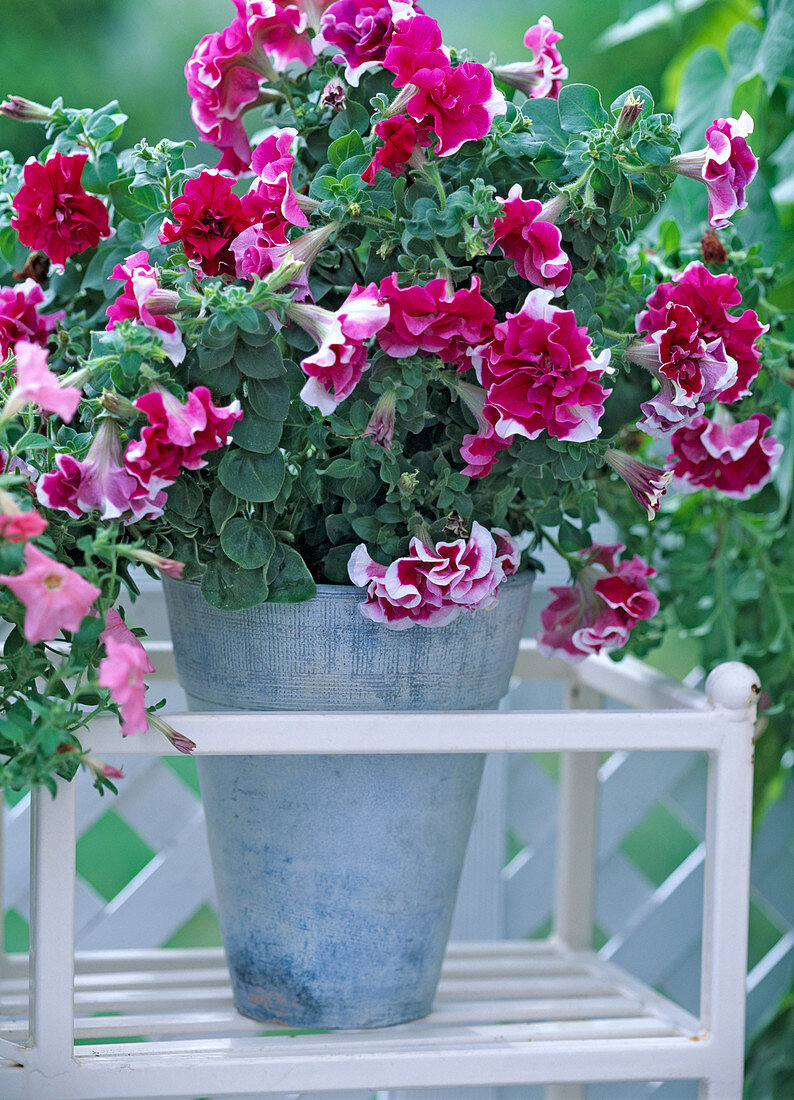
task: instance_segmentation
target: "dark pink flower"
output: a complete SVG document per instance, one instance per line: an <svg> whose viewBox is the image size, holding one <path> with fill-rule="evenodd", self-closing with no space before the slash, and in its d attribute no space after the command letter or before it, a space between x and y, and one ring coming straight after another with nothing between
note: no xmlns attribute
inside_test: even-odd
<svg viewBox="0 0 794 1100"><path fill-rule="evenodd" d="M594 357L586 329L577 325L573 311L557 309L552 303L553 291L538 288L529 293L520 312L507 315L505 321L495 326L493 341L473 350L472 357L478 380L487 391L487 403L498 415L494 424L497 435L507 440L517 435L534 440L544 431L557 438L580 442L597 438L607 392L599 383L609 368L610 350L605 349Z"/></svg>
<svg viewBox="0 0 794 1100"><path fill-rule="evenodd" d="M671 439L672 450L667 459L675 487L688 492L703 488L712 488L733 499L745 500L757 493L771 478L773 467L781 457L783 449L774 436L767 434L771 426L770 418L757 412L742 422L734 423L727 410L718 409L718 419L712 420L702 416L676 431Z"/></svg>
<svg viewBox="0 0 794 1100"><path fill-rule="evenodd" d="M383 61L383 67L396 74L393 87L417 86L424 87L439 83L450 68L449 53L443 45L441 31L437 21L423 14L417 14L413 18L403 21L393 29L390 44Z"/></svg>
<svg viewBox="0 0 794 1100"><path fill-rule="evenodd" d="M224 153L218 168L238 175L248 169L250 162L250 147L242 119L243 113L267 97L261 81L270 82L293 61L310 68L315 58L307 34L307 16L298 4L271 0L234 0L238 12L232 23L221 31L203 36L185 67L188 90L192 100L191 116L202 137Z"/></svg>
<svg viewBox="0 0 794 1100"><path fill-rule="evenodd" d="M65 316L63 310L52 314L43 314L39 312L39 306L44 300L44 294L38 283L31 277L15 287L0 286L0 360L4 360L16 341L20 340L46 347L49 335L56 327L57 322Z"/></svg>
<svg viewBox="0 0 794 1100"><path fill-rule="evenodd" d="M87 581L76 571L47 556L29 541L24 548L25 569L21 574L14 576L0 575L0 583L5 584L26 607L23 627L25 636L32 644L45 640L54 640L61 630L76 631L86 616L90 614L92 604L101 594L100 589Z"/></svg>
<svg viewBox="0 0 794 1100"><path fill-rule="evenodd" d="M81 398L80 390L72 386L61 386L58 377L48 368L46 352L39 346L20 339L14 346L15 364L15 384L0 414L0 423L12 417L28 405L36 405L46 413L54 413L67 423L72 419Z"/></svg>
<svg viewBox="0 0 794 1100"><path fill-rule="evenodd" d="M465 460L466 465L461 472L465 475L474 478L486 477L496 463L499 452L509 447L515 436L503 438L496 433L495 425L500 416L495 408L487 404L487 394L483 388L458 380L455 385L455 389L467 407L475 417L478 427L476 432L464 436L460 450L461 457Z"/></svg>
<svg viewBox="0 0 794 1100"><path fill-rule="evenodd" d="M514 184L503 204L503 215L494 222L492 247L497 244L504 255L514 261L517 273L528 282L540 287L550 287L558 294L569 284L572 272L571 264L561 245L561 234L554 222L565 207L567 201L561 197L544 205L535 199L523 200L521 184Z"/></svg>
<svg viewBox="0 0 794 1100"><path fill-rule="evenodd" d="M595 544L591 548L580 552L585 562L571 585L549 588L554 598L541 614L542 631L537 634L539 649L544 655L555 656L574 663L606 649L619 648L625 645L633 628L641 621L650 619L658 612L659 600L649 589L646 578L656 576L656 571L636 555L631 561L617 561L624 548L622 544L607 546Z"/></svg>
<svg viewBox="0 0 794 1100"><path fill-rule="evenodd" d="M104 631L103 638L107 656L100 662L98 672L98 684L109 691L111 699L118 705L121 717L123 736L145 731L148 726L145 701L146 685L144 679L145 673L152 671L152 666L144 649L136 637L134 645L120 640Z"/></svg>
<svg viewBox="0 0 794 1100"><path fill-rule="evenodd" d="M173 484L182 469L196 470L206 465L204 453L226 445L233 426L243 415L237 399L226 407L215 407L210 392L205 386L199 386L188 393L184 405L173 394L160 390L154 390L137 399L134 406L147 416L149 424L142 429L140 439L129 443L124 454L124 466L145 488L149 496Z"/></svg>
<svg viewBox="0 0 794 1100"><path fill-rule="evenodd" d="M396 274L392 274L381 281L380 296L389 306L388 323L378 332L378 342L386 353L395 358L404 358L420 352L439 356L443 361L469 367L468 353L470 348L491 338L496 315L493 306L482 297L479 278L473 275L470 287L453 290L444 278L435 279L424 286L398 287Z"/></svg>
<svg viewBox="0 0 794 1100"><path fill-rule="evenodd" d="M232 191L232 181L214 171L204 171L196 178L187 181L183 195L175 199L170 206L175 221L164 220L159 239L164 243L179 242L190 264L207 276L235 274L235 258L231 250L231 242L252 223L243 211L240 198Z"/></svg>
<svg viewBox="0 0 794 1100"><path fill-rule="evenodd" d="M10 221L23 245L43 251L55 265L61 267L70 256L97 246L100 239L111 235L107 209L99 199L87 193L81 183L82 171L88 159L87 154L64 155L56 151L42 164L31 158L24 167L23 182L13 201L17 216Z"/></svg>
<svg viewBox="0 0 794 1100"><path fill-rule="evenodd" d="M529 27L524 36L524 44L532 53L532 61L519 62L497 67L493 72L498 79L522 91L530 98L559 98L562 82L568 78L568 68L564 65L559 51L555 44L564 37L553 28L551 20L546 16L541 16L537 24Z"/></svg>
<svg viewBox="0 0 794 1100"><path fill-rule="evenodd" d="M131 320L153 329L162 341L165 352L175 365L181 363L186 353L180 330L172 317L165 314L167 309L175 311L179 305L179 296L177 292L160 290L155 269L150 265L148 252L143 250L128 256L124 263L115 266L109 278L124 281L124 287L121 294L105 311L109 319L106 329L111 329L121 320Z"/></svg>
<svg viewBox="0 0 794 1100"><path fill-rule="evenodd" d="M102 519L115 519L130 511L132 499L139 484L122 463L121 444L115 421L109 418L102 421L85 459L81 461L68 454L59 454L56 458L57 469L44 475L39 481L36 494L39 502L52 509L65 511L76 518L92 511L98 511Z"/></svg>
<svg viewBox="0 0 794 1100"><path fill-rule="evenodd" d="M708 193L708 219L711 226L718 229L730 225L730 219L737 211L746 208L745 189L757 173L758 163L746 139L753 131L753 119L745 110L738 119L728 118L715 119L706 132L707 145L702 149L674 157L669 166L678 174L704 181Z"/></svg>
<svg viewBox="0 0 794 1100"><path fill-rule="evenodd" d="M384 141L384 145L376 150L372 160L362 174L362 178L370 185L374 184L377 172L382 168L386 168L393 177L400 175L408 167L418 167L426 160L420 150L431 146L434 142L432 127L416 122L406 116L398 115L378 122L375 127L376 134Z"/></svg>
<svg viewBox="0 0 794 1100"><path fill-rule="evenodd" d="M378 288L372 283L366 287L354 286L342 305L334 312L312 305L297 302L288 308L287 315L309 333L318 344L318 351L301 361L301 368L309 379L301 391L301 398L309 406L318 408L325 416L331 413L353 390L368 366L366 342L388 321L389 308L378 301Z"/></svg>
<svg viewBox="0 0 794 1100"><path fill-rule="evenodd" d="M737 277L726 273L714 275L701 262L693 262L671 282L660 283L647 300L645 310L638 314L636 321L637 332L646 332L645 341L655 342L651 334L668 330L668 308L670 303L686 306L696 318L698 337L711 346L712 354L734 360L737 368L736 380L719 394L718 401L731 403L749 394L749 385L758 373L760 356L756 343L768 326L761 325L755 312L749 308L737 317L728 312L729 308L741 305L741 295L737 288ZM715 340L722 340L723 350L718 353L714 345Z"/></svg>
<svg viewBox="0 0 794 1100"><path fill-rule="evenodd" d="M334 48L333 61L345 64L345 78L350 85L357 87L361 76L366 72L382 66L397 23L410 19L421 10L413 0L336 0L325 11L321 18L320 34L315 37L313 45L316 54L327 47Z"/></svg>
<svg viewBox="0 0 794 1100"><path fill-rule="evenodd" d="M484 138L490 131L494 117L506 112L506 101L501 92L495 87L493 77L488 69L476 62L464 62L454 68L449 68L444 72L441 80L428 81L417 89L404 105L405 112L417 121L431 128L438 138L434 151L440 157L450 156L457 152L466 141Z"/></svg>
<svg viewBox="0 0 794 1100"><path fill-rule="evenodd" d="M507 569L514 571L516 547L504 531L499 530L500 548L487 530L475 521L469 539L438 543L432 549L418 537L411 539L408 556L393 561L389 566L378 565L369 555L364 544L360 544L352 554L347 568L352 584L367 588L367 598L359 608L365 617L399 631L417 625L428 627L443 625L454 620L464 610L475 610L492 606Z"/></svg>
<svg viewBox="0 0 794 1100"><path fill-rule="evenodd" d="M490 533L494 539L496 547L496 560L502 567L505 577L514 575L520 566L521 551L516 541L505 529L493 528Z"/></svg>
<svg viewBox="0 0 794 1100"><path fill-rule="evenodd" d="M661 498L665 493L673 475L670 471L664 471L641 461L620 451L610 448L605 453L604 459L628 485L637 501L646 511L649 520L653 519L658 511Z"/></svg>

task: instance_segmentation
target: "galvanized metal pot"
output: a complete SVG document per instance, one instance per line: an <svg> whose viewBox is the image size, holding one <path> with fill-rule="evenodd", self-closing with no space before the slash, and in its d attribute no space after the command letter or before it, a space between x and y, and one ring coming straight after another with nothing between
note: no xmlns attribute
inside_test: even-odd
<svg viewBox="0 0 794 1100"><path fill-rule="evenodd" d="M363 1028L402 1023L429 1013L438 980L485 757L479 754L354 755L198 757L198 762L224 943L237 1009L246 1016L296 1027ZM415 710L484 709L495 707L507 690L531 590L530 573L504 582L494 608L462 616L445 627L394 632L363 619L359 610L363 591L350 587L319 585L316 598L301 604L267 604L244 612L223 612L205 603L197 584L164 581L178 675L193 710Z"/></svg>

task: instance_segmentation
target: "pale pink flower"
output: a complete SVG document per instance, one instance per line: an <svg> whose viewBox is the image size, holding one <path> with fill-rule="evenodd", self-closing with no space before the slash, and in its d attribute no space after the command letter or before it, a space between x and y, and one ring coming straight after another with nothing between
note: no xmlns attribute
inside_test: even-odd
<svg viewBox="0 0 794 1100"><path fill-rule="evenodd" d="M40 347L22 339L13 346L16 364L15 385L0 415L0 423L15 415L29 404L36 405L45 412L56 414L67 423L72 419L81 398L80 390L71 386L61 386L57 376L48 368L46 352Z"/></svg>
<svg viewBox="0 0 794 1100"><path fill-rule="evenodd" d="M138 548L129 547L125 549L127 555L157 570L164 575L176 579L180 579L184 568L184 563L176 560L164 557L153 552Z"/></svg>
<svg viewBox="0 0 794 1100"><path fill-rule="evenodd" d="M287 315L309 333L318 344L318 351L301 361L301 367L309 379L301 391L300 397L309 406L318 408L325 416L331 413L353 390L368 366L366 342L388 322L389 306L380 304L378 288L374 283L366 287L354 286L342 305L334 312L312 305L297 303L287 308Z"/></svg>
<svg viewBox="0 0 794 1100"><path fill-rule="evenodd" d="M148 656L136 637L134 644L109 636L103 639L107 656L99 664L98 684L109 691L111 698L119 708L122 721L122 736L145 731L148 726L145 702L145 673L152 671Z"/></svg>
<svg viewBox="0 0 794 1100"><path fill-rule="evenodd" d="M155 669L148 657L145 648L139 638L129 629L118 611L114 608L110 608L106 614L105 627L100 636L101 641L106 645L109 638L116 642L135 647L139 647L146 657L144 672L153 673Z"/></svg>
<svg viewBox="0 0 794 1100"><path fill-rule="evenodd" d="M0 489L0 538L11 543L25 542L42 534L49 524L36 510L24 511L20 508L13 496L4 489Z"/></svg>
<svg viewBox="0 0 794 1100"><path fill-rule="evenodd" d="M103 519L115 519L130 511L132 500L138 487L138 480L129 473L122 461L121 444L115 420L109 418L101 421L95 437L84 460L79 460L68 454L56 455L57 469L43 476L38 483L36 493L38 501L50 508L64 511L76 518L91 511L98 511Z"/></svg>
<svg viewBox="0 0 794 1100"><path fill-rule="evenodd" d="M391 451L395 424L396 392L390 388L379 398L368 423L362 435L362 439L370 439L372 443L389 452Z"/></svg>
<svg viewBox="0 0 794 1100"><path fill-rule="evenodd" d="M308 232L286 243L272 243L267 232L261 225L253 226L239 235L230 246L236 258L237 277L251 281L254 276L263 278L280 267L288 258L303 264L287 284L294 288L294 300L302 301L311 296L308 281L312 264L338 227L338 222L331 222L326 225Z"/></svg>
<svg viewBox="0 0 794 1100"><path fill-rule="evenodd" d="M123 264L115 265L109 279L124 280L124 288L119 297L105 309L109 320L106 328L111 329L122 320L130 320L140 323L156 332L162 341L166 354L175 365L181 363L186 353L180 330L172 317L165 314L176 312L179 307L179 295L176 291L160 290L155 270L149 263L148 251L141 250L128 257Z"/></svg>
<svg viewBox="0 0 794 1100"><path fill-rule="evenodd" d="M617 561L625 546L620 544L607 546L596 544L580 553L585 563L570 586L551 587L550 591L554 598L541 614L542 631L537 635L539 649L546 656L556 656L573 663L607 649L620 648L625 645L631 632L638 623L652 618L658 610L659 602L648 586L647 579L656 575L656 571L636 555L631 561Z"/></svg>
<svg viewBox="0 0 794 1100"><path fill-rule="evenodd" d="M746 208L745 189L757 173L758 163L746 139L753 132L754 124L750 115L744 110L739 119L727 118L716 119L706 132L706 146L699 150L678 155L671 160L670 167L675 173L702 180L707 188L709 205L708 216L710 226L719 229L730 225L730 219L737 211Z"/></svg>
<svg viewBox="0 0 794 1100"><path fill-rule="evenodd" d="M85 617L91 613L91 606L100 594L100 589L87 581L76 571L47 556L29 541L24 548L25 570L19 576L0 575L0 583L6 585L25 606L24 635L33 644L43 640L53 640L61 630L76 631Z"/></svg>
<svg viewBox="0 0 794 1100"><path fill-rule="evenodd" d="M665 471L640 461L620 451L610 448L605 453L605 460L628 485L636 499L646 511L649 520L653 519L658 511L661 498L665 493L673 475L670 471Z"/></svg>

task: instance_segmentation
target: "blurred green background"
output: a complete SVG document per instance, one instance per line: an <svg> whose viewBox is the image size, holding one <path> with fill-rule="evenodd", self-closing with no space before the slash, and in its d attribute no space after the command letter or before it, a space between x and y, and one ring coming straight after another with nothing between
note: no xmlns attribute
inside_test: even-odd
<svg viewBox="0 0 794 1100"><path fill-rule="evenodd" d="M51 0L3 0L0 45L0 93L21 95L48 104L59 94L70 107L98 106L116 97L130 118L125 137L131 144L142 137L154 140L165 135L175 140L197 137L189 117L183 67L199 37L226 25L235 13L230 0ZM630 0L494 0L424 0L424 9L441 22L447 44L468 48L482 61L493 51L503 63L523 57L523 31L545 13L565 36L561 48L572 80L596 84L607 103L632 84L645 84L670 109L678 75L687 57L702 43L723 41L730 26L753 11L747 0L679 0L648 5ZM0 118L0 148L9 148L19 160L39 151L40 131ZM213 164L217 158L212 150L203 146L195 158ZM645 24L651 29L637 39L632 34ZM620 22L605 41L602 33ZM621 43L623 33L633 37Z"/></svg>

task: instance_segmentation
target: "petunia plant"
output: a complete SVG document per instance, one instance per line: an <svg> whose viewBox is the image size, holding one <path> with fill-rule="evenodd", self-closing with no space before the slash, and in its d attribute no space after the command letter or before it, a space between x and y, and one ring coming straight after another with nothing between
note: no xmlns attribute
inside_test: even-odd
<svg viewBox="0 0 794 1100"><path fill-rule="evenodd" d="M741 497L768 481L780 451L766 413L735 406L753 398L767 324L741 298L759 299L751 264L747 289L704 259L675 272L639 243L638 234L662 206L677 174L701 178L711 226L723 229L741 208L756 168L749 116L714 120L701 150L681 150L678 129L642 86L629 89L607 108L593 87L568 82L554 27L546 16L528 30L515 62L486 66L445 46L437 23L412 0L237 0L229 27L201 39L185 69L195 125L220 156L215 167L186 167L187 142L145 141L120 152L124 117L116 104L82 111L9 96L0 111L44 128L43 153L22 167L0 158L0 390L0 614L10 626L3 648L0 780L14 786L89 767L100 787L112 778L78 740L94 714L115 709L125 735L155 724L183 750L191 748L145 701L146 652L117 609L123 587L135 595L133 564L199 584L208 603L227 610L312 598L317 582L360 585L363 614L387 629L435 628L492 604L505 577L537 564L531 554L546 539L571 563L571 586L556 590L543 618L542 647L574 660L655 633L654 565L590 540L602 486L618 479L636 500L638 518L654 517L669 486L712 484L725 461L743 461L721 482Z"/></svg>

